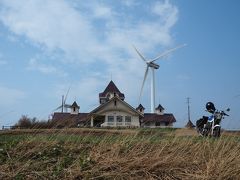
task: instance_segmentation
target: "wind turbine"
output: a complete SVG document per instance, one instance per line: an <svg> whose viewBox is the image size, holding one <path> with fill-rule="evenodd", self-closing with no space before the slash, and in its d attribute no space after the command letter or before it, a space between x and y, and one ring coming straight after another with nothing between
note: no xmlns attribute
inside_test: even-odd
<svg viewBox="0 0 240 180"><path fill-rule="evenodd" d="M64 95L62 95L62 104L60 106L53 110L54 111L61 109L62 114L63 112L67 112L67 108L70 108L72 106L67 104L66 103L67 98L70 88L69 86L69 88L64 98Z"/></svg>
<svg viewBox="0 0 240 180"><path fill-rule="evenodd" d="M151 85L151 113L154 113L155 105L155 71L153 70L159 69L160 66L154 62L168 55L172 52L176 50L185 46L187 45L185 44L184 44L168 50L162 53L158 56L156 58L147 60L137 49L135 46L133 46L137 53L140 57L146 64L147 65L146 68L143 81L141 88L139 100L140 101L142 94L143 89L147 76L149 69L150 68L152 72Z"/></svg>

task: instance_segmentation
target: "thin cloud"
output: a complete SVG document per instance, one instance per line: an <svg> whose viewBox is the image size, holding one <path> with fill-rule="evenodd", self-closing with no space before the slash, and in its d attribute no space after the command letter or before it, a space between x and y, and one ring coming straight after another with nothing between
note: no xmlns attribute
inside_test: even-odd
<svg viewBox="0 0 240 180"><path fill-rule="evenodd" d="M94 5L92 2L91 6L93 13L93 17L95 18L104 19L108 19L112 17L113 15L113 13L111 7L108 6L103 4L98 3L94 3Z"/></svg>
<svg viewBox="0 0 240 180"><path fill-rule="evenodd" d="M85 97L90 97L94 94L98 93L94 84L99 85L109 79L111 73L117 84L122 87L126 94L129 94L130 100L137 99L136 94L139 90L143 75L145 66L137 57L134 50L131 45L135 44L144 54L159 47L164 47L172 45L174 41L171 34L171 30L177 21L178 17L178 9L168 1L164 1L160 3L156 1L149 2L149 6L138 1L128 1L118 2L114 5L107 1L93 1L89 2L81 1L81 3L64 0L27 0L23 3L16 0L15 1L1 0L0 20L11 32L17 36L22 36L34 45L38 45L43 54L47 53L50 56L61 56L61 58L55 58L54 61L58 63L58 67L52 65L52 62L44 61L40 61L34 57L29 62L28 69L39 71L45 74L53 74L58 75L60 66L65 73L72 70L65 67L66 64L72 64L80 70L85 69L91 69L80 76L77 84L81 84L81 90L84 86L92 88L91 91L84 91ZM98 73L98 77L93 76L92 67L99 67ZM146 15L142 17L142 11L131 11L136 6L142 9ZM140 17L134 13L139 13ZM90 81L85 81L91 77ZM124 12L120 11L124 8Z"/></svg>
<svg viewBox="0 0 240 180"><path fill-rule="evenodd" d="M122 2L121 0L122 4L128 7L132 7L138 4L138 1L134 0L122 0Z"/></svg>
<svg viewBox="0 0 240 180"><path fill-rule="evenodd" d="M1 101L0 106L4 107L11 106L17 103L22 100L26 97L26 94L22 91L17 89L1 86L0 87L0 97Z"/></svg>
<svg viewBox="0 0 240 180"><path fill-rule="evenodd" d="M173 26L177 19L177 8L166 1L163 3L156 3L152 6L156 9L149 13L163 12L168 14L167 19L162 13L158 14L160 18L151 20L149 19L144 21L132 18L126 20L126 17L133 15L130 13L118 17L117 13L112 13L113 10L118 11L115 9L110 7L107 3L100 6L93 6L91 11L87 13L84 11L78 11L64 0L54 1L34 0L36 1L27 1L24 3L19 3L19 1L2 1L2 6L6 8L0 13L0 18L7 27L16 34L24 36L29 39L34 43L37 43L51 50L60 49L64 51L70 59L78 59L78 61L87 63L95 61L99 59L106 61L104 54L111 54L116 57L115 53L121 46L124 50L124 54L129 56L128 51L124 47L128 44L134 43L138 45L144 46L144 48L151 48L157 45L169 45L171 42L170 28ZM98 22L99 26L95 25L96 21L94 17L110 16L111 14L112 20L106 19ZM93 17L89 14L93 10ZM97 1L93 1L98 5ZM100 28L100 31L96 30Z"/></svg>
<svg viewBox="0 0 240 180"><path fill-rule="evenodd" d="M41 64L37 59L33 58L29 60L29 63L27 69L30 70L34 71L38 71L44 74L57 74L55 75L66 77L67 75L68 74L64 72L56 68L56 67L44 64Z"/></svg>
<svg viewBox="0 0 240 180"><path fill-rule="evenodd" d="M163 21L165 24L165 28L168 28L166 29L167 31L169 27L170 28L177 22L178 18L178 10L176 6L172 5L169 1L170 0L165 0L167 1L161 2L157 1L152 7L152 12L159 16L160 16L162 22Z"/></svg>
<svg viewBox="0 0 240 180"><path fill-rule="evenodd" d="M179 74L178 76L177 74L177 79L180 80L185 80L183 81L187 80L190 80L191 78L189 75L185 74Z"/></svg>
<svg viewBox="0 0 240 180"><path fill-rule="evenodd" d="M7 61L0 59L0 65L6 65L7 63Z"/></svg>
<svg viewBox="0 0 240 180"><path fill-rule="evenodd" d="M6 65L7 63L7 61L3 59L3 56L0 52L0 65Z"/></svg>

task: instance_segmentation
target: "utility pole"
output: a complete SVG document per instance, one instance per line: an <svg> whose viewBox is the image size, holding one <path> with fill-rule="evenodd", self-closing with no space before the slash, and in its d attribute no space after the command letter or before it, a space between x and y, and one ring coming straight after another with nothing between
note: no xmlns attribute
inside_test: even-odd
<svg viewBox="0 0 240 180"><path fill-rule="evenodd" d="M193 128L196 126L191 122L190 118L191 120L190 115L190 99L191 98L187 97L187 101L188 113L188 122L185 127L189 128Z"/></svg>
<svg viewBox="0 0 240 180"><path fill-rule="evenodd" d="M64 95L62 95L62 106L61 111L63 114L64 110Z"/></svg>
<svg viewBox="0 0 240 180"><path fill-rule="evenodd" d="M187 97L188 111L188 121L190 121L190 99L191 98Z"/></svg>

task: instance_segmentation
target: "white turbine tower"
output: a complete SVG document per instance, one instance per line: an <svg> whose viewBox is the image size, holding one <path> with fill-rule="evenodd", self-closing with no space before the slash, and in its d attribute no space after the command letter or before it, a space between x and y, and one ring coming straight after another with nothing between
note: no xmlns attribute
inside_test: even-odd
<svg viewBox="0 0 240 180"><path fill-rule="evenodd" d="M151 113L154 113L155 105L155 74L154 70L159 69L159 65L155 63L155 61L168 55L172 52L176 50L185 46L187 45L185 44L184 44L168 50L164 52L155 58L153 59L146 60L146 58L137 50L135 46L134 47L137 53L140 57L146 64L147 65L146 68L143 81L141 88L139 100L139 102L141 98L144 85L144 83L145 83L149 68L151 68L152 73L151 84Z"/></svg>

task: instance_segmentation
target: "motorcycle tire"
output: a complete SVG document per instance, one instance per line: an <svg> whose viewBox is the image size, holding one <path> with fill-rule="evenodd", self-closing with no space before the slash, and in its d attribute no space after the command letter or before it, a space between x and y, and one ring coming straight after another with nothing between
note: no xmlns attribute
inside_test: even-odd
<svg viewBox="0 0 240 180"><path fill-rule="evenodd" d="M205 137L207 137L209 133L209 130L204 128L202 132L202 135Z"/></svg>
<svg viewBox="0 0 240 180"><path fill-rule="evenodd" d="M213 131L213 137L220 137L221 132L221 128L219 127L215 127Z"/></svg>

